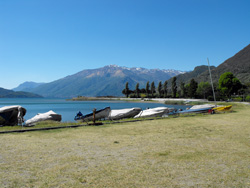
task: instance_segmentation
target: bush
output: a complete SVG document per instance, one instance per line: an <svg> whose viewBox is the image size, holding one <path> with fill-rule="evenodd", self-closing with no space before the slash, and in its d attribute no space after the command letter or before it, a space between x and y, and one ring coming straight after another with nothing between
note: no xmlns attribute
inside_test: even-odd
<svg viewBox="0 0 250 188"><path fill-rule="evenodd" d="M246 101L250 102L250 95L248 95L247 97L246 95L245 101Z"/></svg>
<svg viewBox="0 0 250 188"><path fill-rule="evenodd" d="M242 101L242 97L237 97L233 98L233 101L240 102Z"/></svg>

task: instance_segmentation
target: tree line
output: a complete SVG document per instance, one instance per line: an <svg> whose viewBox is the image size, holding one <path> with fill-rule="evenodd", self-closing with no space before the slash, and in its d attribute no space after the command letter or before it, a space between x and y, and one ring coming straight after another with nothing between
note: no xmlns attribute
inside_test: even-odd
<svg viewBox="0 0 250 188"><path fill-rule="evenodd" d="M150 83L149 80L146 84L145 88L139 88L139 83L137 83L134 90L130 90L128 81L126 82L125 87L122 92L126 97L135 98L167 98L201 98L210 100L214 100L213 95L212 85L208 82L201 82L199 83L194 80L196 79L191 79L189 83L185 84L184 82L180 82L179 86L177 86L177 78L175 76L169 84L167 80L162 84L161 80L156 88L154 81ZM226 72L221 75L218 83L213 83L216 100L223 100L231 98L232 96L237 97L241 97L241 100L250 100L250 83L246 84L242 84L239 79L234 76L231 72Z"/></svg>

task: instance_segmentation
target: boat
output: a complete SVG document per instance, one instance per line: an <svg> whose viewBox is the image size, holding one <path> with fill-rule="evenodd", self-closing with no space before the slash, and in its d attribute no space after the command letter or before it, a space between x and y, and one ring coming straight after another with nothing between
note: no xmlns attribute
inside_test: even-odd
<svg viewBox="0 0 250 188"><path fill-rule="evenodd" d="M202 105L195 105L190 108L191 109L196 109L209 108L213 108L216 106L213 104L204 104Z"/></svg>
<svg viewBox="0 0 250 188"><path fill-rule="evenodd" d="M106 107L106 108L98 110L99 111L95 111L95 116L95 120L105 119L108 118L109 115L111 111L111 108L110 107ZM92 113L91 113L84 115L80 112L78 112L74 119L74 120L79 121L77 120L88 121L93 121L94 119L94 114Z"/></svg>
<svg viewBox="0 0 250 188"><path fill-rule="evenodd" d="M143 117L141 118L152 117L161 117L170 112L169 108L165 107L157 107L155 108L147 109L142 111L137 115L133 118L138 118Z"/></svg>
<svg viewBox="0 0 250 188"><path fill-rule="evenodd" d="M1 107L0 110L0 126L7 126L22 125L22 124L24 121L23 117L24 117L26 113L26 109L21 106L17 105L15 106L9 106Z"/></svg>
<svg viewBox="0 0 250 188"><path fill-rule="evenodd" d="M194 113L210 113L208 112L212 113L212 107L208 107L204 108L200 108L194 109L181 110L180 112L180 110L177 112L175 113L179 114Z"/></svg>
<svg viewBox="0 0 250 188"><path fill-rule="evenodd" d="M109 115L108 119L113 120L117 120L125 118L132 118L141 112L143 110L140 108L126 108L128 109L123 109L111 110L110 114Z"/></svg>
<svg viewBox="0 0 250 188"><path fill-rule="evenodd" d="M227 105L229 106L219 106L212 109L216 112L217 110L217 112L220 111L220 112L225 111L229 111L232 107L232 105Z"/></svg>
<svg viewBox="0 0 250 188"><path fill-rule="evenodd" d="M25 122L25 126L30 126L34 125L39 122L48 120L57 121L61 121L62 118L60 114L55 113L55 112L51 110L45 113L38 113L37 115L30 119Z"/></svg>

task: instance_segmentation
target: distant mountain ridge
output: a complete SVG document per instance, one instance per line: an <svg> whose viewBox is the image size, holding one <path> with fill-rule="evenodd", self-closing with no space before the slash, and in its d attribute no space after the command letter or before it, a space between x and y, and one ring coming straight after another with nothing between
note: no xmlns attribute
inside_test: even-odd
<svg viewBox="0 0 250 188"><path fill-rule="evenodd" d="M226 60L221 64L217 67L211 71L213 81L216 82L218 82L220 75L226 72L231 72L243 83L249 83L250 81L250 44L244 48L237 53L233 56ZM203 81L203 82L209 79L209 73L210 72L206 71L198 76L197 76L196 80L199 82Z"/></svg>
<svg viewBox="0 0 250 188"><path fill-rule="evenodd" d="M31 89L35 88L41 85L46 84L44 83L39 83L28 81L26 82L25 82L21 84L17 87L12 89L14 91L26 91L27 89L27 91Z"/></svg>
<svg viewBox="0 0 250 188"><path fill-rule="evenodd" d="M33 92L41 95L47 97L52 97L69 98L79 96L105 96L109 95L114 96L122 96L123 94L121 93L125 86L125 83L128 82L130 89L134 90L137 83L139 83L141 88L145 86L147 81L151 82L154 81L156 85L159 81L163 82L176 75L186 73L182 71L172 70L149 69L143 68L131 68L123 67L115 65L109 65L101 68L93 69L87 69L52 82L44 84L34 88L26 88L25 91Z"/></svg>
<svg viewBox="0 0 250 188"><path fill-rule="evenodd" d="M226 60L221 64L218 67L210 66L211 71L212 79L214 83L218 83L218 81L221 75L222 74L226 72L232 72L243 84L246 83L250 83L250 44L244 48L237 53L233 56ZM203 82L210 82L210 77L208 67L207 65L201 65L203 66L199 66L195 67L193 71L184 73L177 76L176 75L177 81L178 85L181 81L187 84L193 77L198 83ZM171 85L172 78L168 80Z"/></svg>
<svg viewBox="0 0 250 188"><path fill-rule="evenodd" d="M27 92L19 91L14 91L2 88L0 88L0 98L41 98L43 97L37 94Z"/></svg>

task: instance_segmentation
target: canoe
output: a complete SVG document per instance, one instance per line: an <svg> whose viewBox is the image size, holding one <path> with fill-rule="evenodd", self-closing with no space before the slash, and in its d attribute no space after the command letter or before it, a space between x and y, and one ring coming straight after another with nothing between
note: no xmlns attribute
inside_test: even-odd
<svg viewBox="0 0 250 188"><path fill-rule="evenodd" d="M101 109L95 112L95 120L106 119L107 119L109 115L111 110L110 107L105 107L107 108ZM78 112L74 119L74 120L79 121L77 120L88 121L93 121L93 113L91 113L84 115L80 112Z"/></svg>
<svg viewBox="0 0 250 188"><path fill-rule="evenodd" d="M25 122L25 125L28 126L34 125L39 122L48 120L57 121L61 121L62 118L60 114L55 113L55 112L51 110L45 113L38 113L37 115L30 119Z"/></svg>
<svg viewBox="0 0 250 188"><path fill-rule="evenodd" d="M127 118L132 118L141 112L142 109L140 108L126 108L128 109L124 109L112 110L111 111L109 115L108 119L113 120L117 120Z"/></svg>
<svg viewBox="0 0 250 188"><path fill-rule="evenodd" d="M214 111L227 111L231 109L232 107L232 105L227 105L229 106L221 106L213 108Z"/></svg>
<svg viewBox="0 0 250 188"><path fill-rule="evenodd" d="M0 126L8 126L21 125L24 121L23 117L24 117L26 113L26 109L21 106L17 106L19 105L15 106L9 106L1 107L0 110Z"/></svg>
<svg viewBox="0 0 250 188"><path fill-rule="evenodd" d="M161 117L166 114L169 113L169 108L165 107L156 107L158 108L147 109L142 111L137 115L133 118L138 118L143 117L141 118L152 117Z"/></svg>

